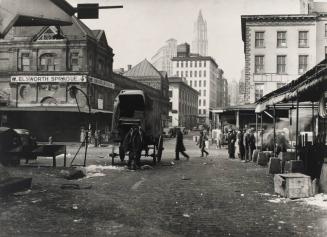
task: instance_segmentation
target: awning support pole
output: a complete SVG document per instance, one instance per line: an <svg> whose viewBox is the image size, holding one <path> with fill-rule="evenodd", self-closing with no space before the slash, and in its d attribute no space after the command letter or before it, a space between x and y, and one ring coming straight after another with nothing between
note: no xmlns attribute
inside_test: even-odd
<svg viewBox="0 0 327 237"><path fill-rule="evenodd" d="M299 130L298 132L299 128L299 101L297 98L296 111L296 140L295 155L296 159L299 159L297 158L298 154L299 138Z"/></svg>
<svg viewBox="0 0 327 237"><path fill-rule="evenodd" d="M315 124L314 109L314 102L312 102L312 145L314 145L315 137Z"/></svg>
<svg viewBox="0 0 327 237"><path fill-rule="evenodd" d="M258 115L256 112L256 147L259 145L258 140Z"/></svg>
<svg viewBox="0 0 327 237"><path fill-rule="evenodd" d="M262 152L263 148L263 113L261 113L261 149L260 149Z"/></svg>
<svg viewBox="0 0 327 237"><path fill-rule="evenodd" d="M274 104L273 107L273 124L274 128L273 133L273 139L274 143L273 152L275 158L276 156L276 109Z"/></svg>

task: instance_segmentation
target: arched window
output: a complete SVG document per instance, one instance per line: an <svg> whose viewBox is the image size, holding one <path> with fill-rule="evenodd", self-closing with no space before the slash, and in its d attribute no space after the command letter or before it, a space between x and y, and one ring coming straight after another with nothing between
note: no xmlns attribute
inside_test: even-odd
<svg viewBox="0 0 327 237"><path fill-rule="evenodd" d="M53 53L45 53L40 56L40 70L43 71L56 71L56 59L57 55Z"/></svg>

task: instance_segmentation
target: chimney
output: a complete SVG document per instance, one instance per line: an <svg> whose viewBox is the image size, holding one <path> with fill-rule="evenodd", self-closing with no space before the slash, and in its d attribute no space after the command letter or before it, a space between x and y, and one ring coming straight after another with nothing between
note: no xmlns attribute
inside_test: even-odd
<svg viewBox="0 0 327 237"><path fill-rule="evenodd" d="M130 65L127 65L127 69L128 71L131 70L132 66L133 65L128 64Z"/></svg>

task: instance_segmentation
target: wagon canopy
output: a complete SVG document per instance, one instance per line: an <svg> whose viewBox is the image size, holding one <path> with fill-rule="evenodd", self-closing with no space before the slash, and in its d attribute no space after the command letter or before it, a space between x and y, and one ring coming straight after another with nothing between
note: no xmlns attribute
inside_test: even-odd
<svg viewBox="0 0 327 237"><path fill-rule="evenodd" d="M144 112L146 107L146 104L144 92L140 90L122 90L118 96L121 110L120 111L120 116L123 117L133 117L136 111L140 111Z"/></svg>
<svg viewBox="0 0 327 237"><path fill-rule="evenodd" d="M319 101L322 95L325 91L327 87L327 60L325 59L297 79L292 81L286 85L264 96L256 102L256 113L264 112L268 106L272 106L281 103L298 100L300 102L310 101L313 102Z"/></svg>

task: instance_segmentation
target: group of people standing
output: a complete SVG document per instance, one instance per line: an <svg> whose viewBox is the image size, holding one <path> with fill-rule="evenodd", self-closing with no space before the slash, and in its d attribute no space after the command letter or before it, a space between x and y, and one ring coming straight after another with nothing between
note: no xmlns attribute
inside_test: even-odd
<svg viewBox="0 0 327 237"><path fill-rule="evenodd" d="M228 148L229 158L235 158L235 153L237 153L239 158L240 159L245 161L246 162L252 160L252 156L253 152L256 148L256 141L253 128L249 129L243 129L245 130L240 129L239 128L237 132L230 128L227 135Z"/></svg>
<svg viewBox="0 0 327 237"><path fill-rule="evenodd" d="M239 159L243 160L246 162L252 160L252 156L253 152L256 148L256 141L253 128L249 129L239 129L236 131L231 128L228 131L226 138L227 138L229 158L234 159L235 157L235 153L238 155ZM177 129L176 134L175 160L179 160L179 155L180 153L189 160L189 155L186 154L185 151L186 150L183 142L183 135L180 129ZM200 131L200 136L197 142L201 152L201 157L208 156L209 152L206 149L206 144L208 140L208 134L206 130ZM215 131L216 135L217 149L221 148L223 137L222 131L219 129Z"/></svg>

